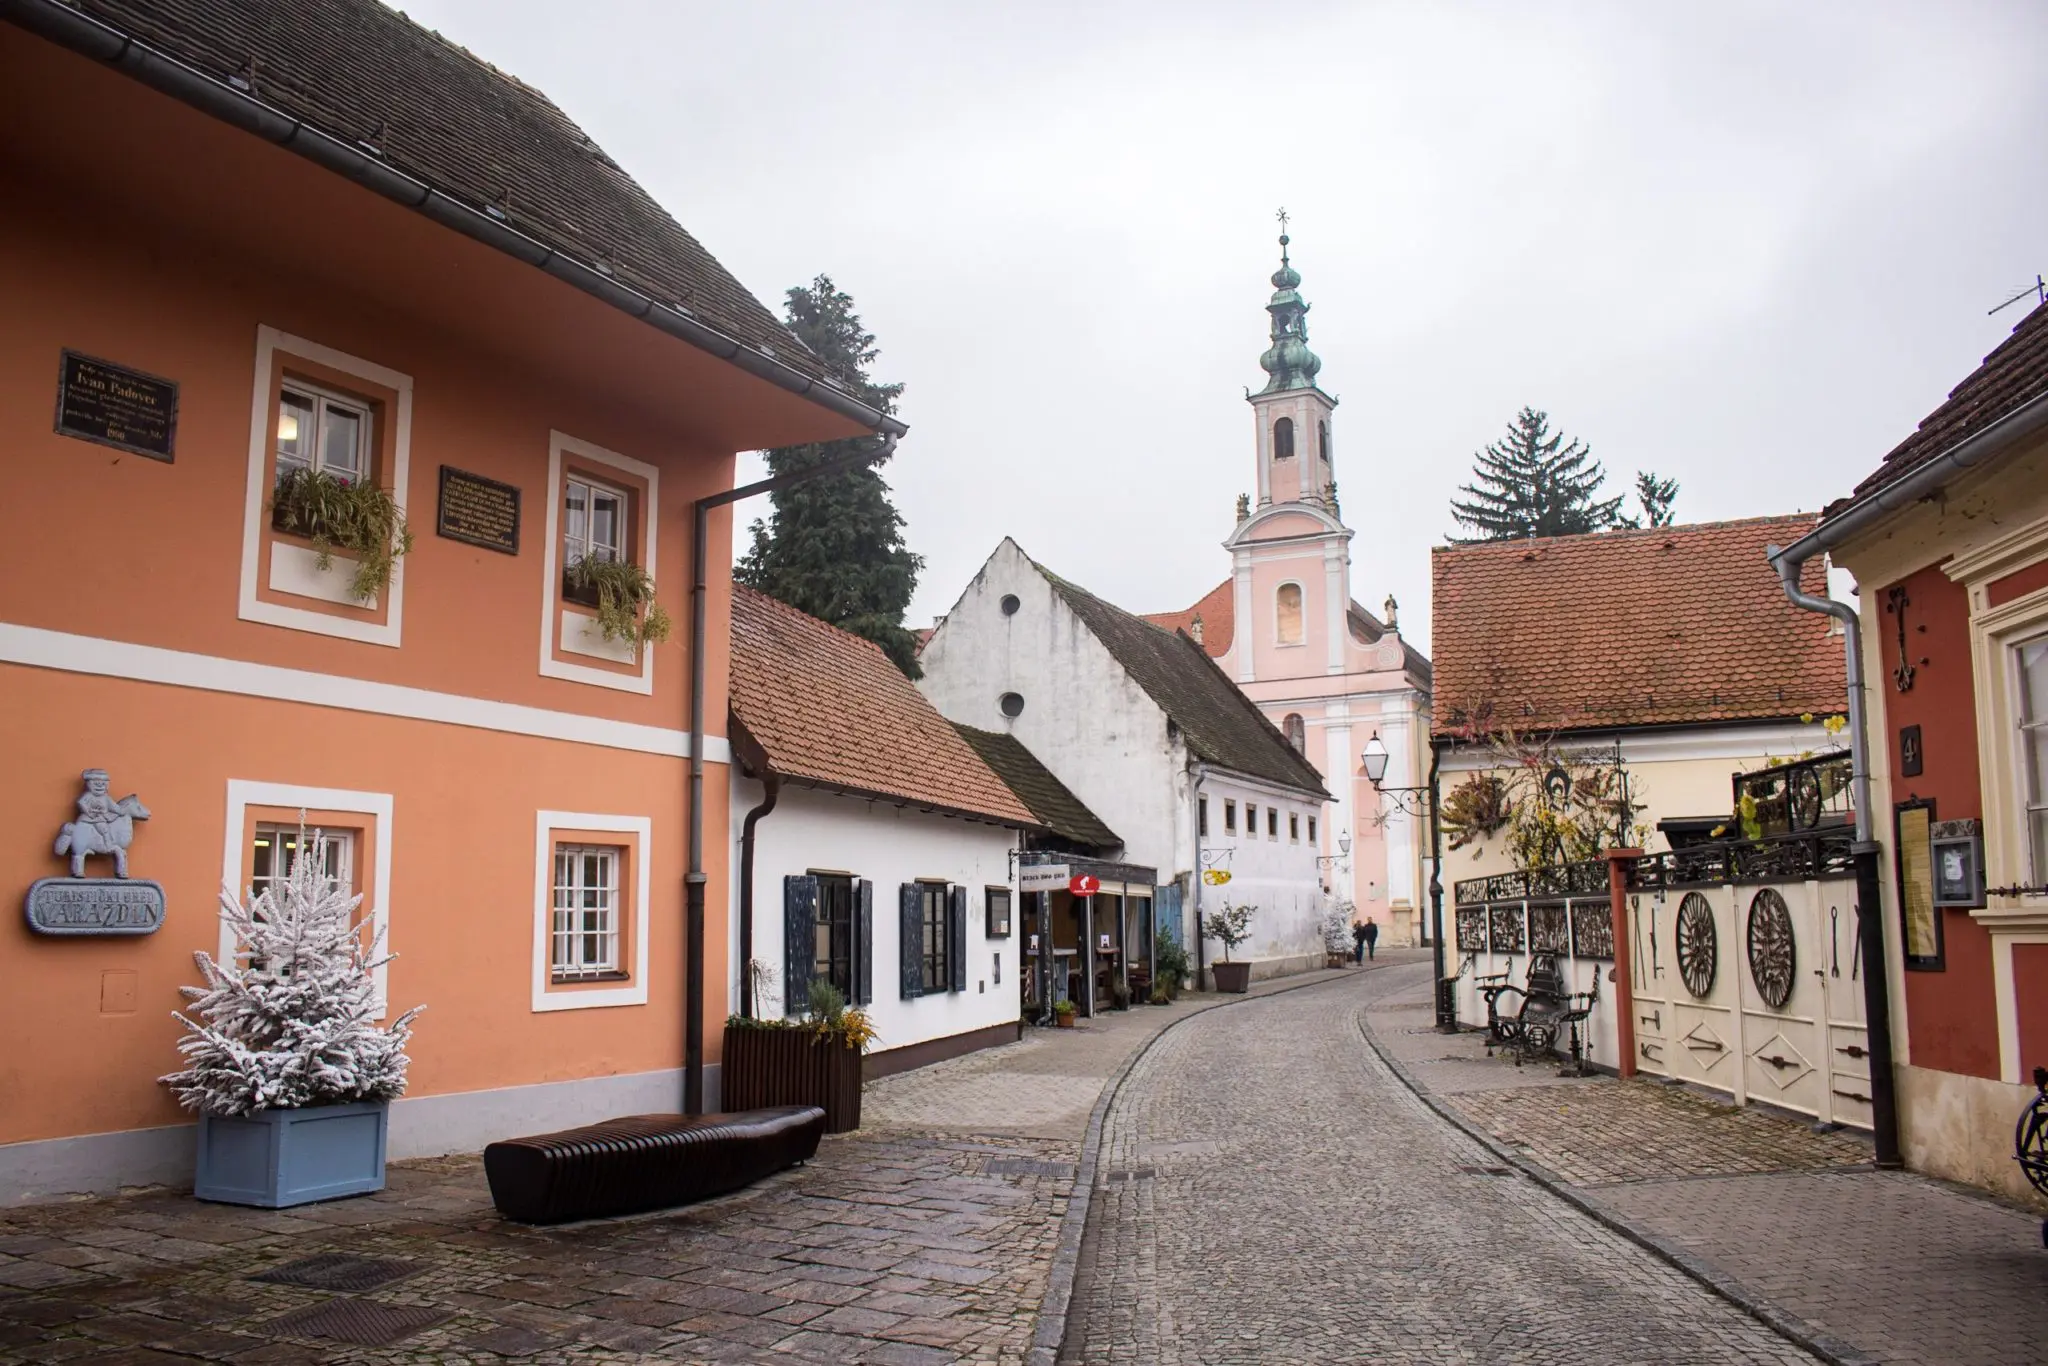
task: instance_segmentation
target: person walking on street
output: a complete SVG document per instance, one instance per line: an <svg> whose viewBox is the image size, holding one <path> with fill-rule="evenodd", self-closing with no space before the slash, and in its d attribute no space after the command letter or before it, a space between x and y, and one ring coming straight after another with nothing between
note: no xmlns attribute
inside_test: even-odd
<svg viewBox="0 0 2048 1366"><path fill-rule="evenodd" d="M1366 924L1354 923L1353 929L1354 947L1354 962L1360 964L1364 962L1366 957L1368 941L1368 929Z"/></svg>
<svg viewBox="0 0 2048 1366"><path fill-rule="evenodd" d="M1376 957L1376 943L1379 932L1376 922L1368 918L1359 932L1368 958Z"/></svg>

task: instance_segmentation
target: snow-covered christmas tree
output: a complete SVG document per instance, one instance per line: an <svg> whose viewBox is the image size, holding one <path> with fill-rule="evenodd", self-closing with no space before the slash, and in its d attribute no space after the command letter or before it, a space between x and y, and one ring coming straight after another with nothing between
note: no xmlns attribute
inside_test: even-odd
<svg viewBox="0 0 2048 1366"><path fill-rule="evenodd" d="M202 950L194 956L207 985L180 988L191 1003L190 1013L172 1012L188 1033L179 1046L187 1069L162 1078L186 1108L219 1117L401 1096L409 1060L403 1050L421 1006L380 1027L374 971L392 958L381 954L382 932L365 935L354 914L362 898L330 885L326 877L326 837L301 825L288 877L240 900L224 886L220 914L238 944L232 962L219 962Z"/></svg>

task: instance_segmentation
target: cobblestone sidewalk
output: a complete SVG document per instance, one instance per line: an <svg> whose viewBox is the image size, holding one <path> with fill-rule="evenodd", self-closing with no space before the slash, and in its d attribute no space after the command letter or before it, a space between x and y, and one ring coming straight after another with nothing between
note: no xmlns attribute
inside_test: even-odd
<svg viewBox="0 0 2048 1366"><path fill-rule="evenodd" d="M1377 1045L1399 1060L1412 1078L1499 1143L1547 1170L1598 1207L1692 1261L1738 1292L1761 1301L1842 1358L1911 1366L2004 1366L2048 1360L2048 1254L2040 1246L2040 1216L1910 1172L1876 1172L1867 1141L1849 1131L1817 1135L1810 1125L1753 1108L1738 1109L1701 1094L1653 1080L1559 1079L1555 1068L1488 1059L1476 1033L1446 1037L1432 1031L1425 980L1376 1003L1366 1015Z"/></svg>
<svg viewBox="0 0 2048 1366"><path fill-rule="evenodd" d="M393 1164L388 1190L373 1196L273 1213L207 1204L170 1192L0 1212L0 1366L59 1361L106 1363L531 1362L873 1363L877 1366L1014 1365L1025 1358L1046 1287L1091 1109L1106 1079L1171 1021L1218 1003L1198 996L1171 1007L1108 1014L1071 1031L1030 1031L1024 1041L870 1084L863 1131L826 1140L815 1162L722 1200L642 1218L547 1229L523 1228L496 1217L476 1157ZM1266 992L1310 979L1259 985Z"/></svg>

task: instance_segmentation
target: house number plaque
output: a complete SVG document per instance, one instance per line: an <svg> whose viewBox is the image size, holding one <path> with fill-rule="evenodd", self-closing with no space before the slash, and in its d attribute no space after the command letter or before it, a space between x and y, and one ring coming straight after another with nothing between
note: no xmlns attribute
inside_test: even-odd
<svg viewBox="0 0 2048 1366"><path fill-rule="evenodd" d="M61 352L55 431L59 434L137 454L168 463L173 461L178 397L177 383L68 350Z"/></svg>
<svg viewBox="0 0 2048 1366"><path fill-rule="evenodd" d="M521 489L513 485L444 465L440 467L437 535L514 556L519 551Z"/></svg>

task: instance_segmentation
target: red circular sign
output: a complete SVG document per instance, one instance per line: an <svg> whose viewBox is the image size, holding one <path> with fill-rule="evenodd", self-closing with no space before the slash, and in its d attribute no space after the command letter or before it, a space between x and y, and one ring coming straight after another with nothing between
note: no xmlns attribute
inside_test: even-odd
<svg viewBox="0 0 2048 1366"><path fill-rule="evenodd" d="M1077 896L1093 896L1100 891L1100 880L1096 876L1084 874L1072 877L1069 883L1070 893Z"/></svg>

